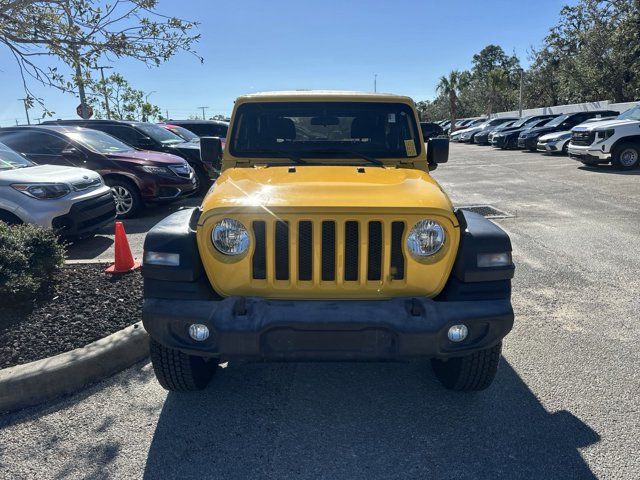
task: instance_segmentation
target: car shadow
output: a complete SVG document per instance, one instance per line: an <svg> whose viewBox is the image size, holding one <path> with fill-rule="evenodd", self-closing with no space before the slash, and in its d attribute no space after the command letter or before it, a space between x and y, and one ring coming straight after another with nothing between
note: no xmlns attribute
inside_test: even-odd
<svg viewBox="0 0 640 480"><path fill-rule="evenodd" d="M612 165L591 166L583 165L578 167L579 170L595 173L609 174L624 175L628 175L632 176L636 175L640 175L640 169L630 170L622 170L618 169Z"/></svg>
<svg viewBox="0 0 640 480"><path fill-rule="evenodd" d="M496 380L490 389L476 393L457 393L444 390L433 377L427 363L268 363L231 365L221 370L204 392L167 395L147 458L144 479L193 478L246 479L263 478L390 479L394 478L539 479L595 478L577 449L599 441L599 435L567 410L548 412L509 364L503 360Z"/></svg>
<svg viewBox="0 0 640 480"><path fill-rule="evenodd" d="M97 235L90 238L78 240L70 243L66 243L66 249L67 253L66 258L69 260L73 260L91 258L97 257L108 249L113 245L114 239L104 236L109 234L103 227ZM110 234L112 234L113 227L112 226Z"/></svg>

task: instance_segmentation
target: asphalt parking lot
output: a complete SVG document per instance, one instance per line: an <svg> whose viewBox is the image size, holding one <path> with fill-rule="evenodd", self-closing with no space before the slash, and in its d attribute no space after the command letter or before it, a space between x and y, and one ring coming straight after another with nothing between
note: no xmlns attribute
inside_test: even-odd
<svg viewBox="0 0 640 480"><path fill-rule="evenodd" d="M395 478L446 479L640 479L640 363L637 345L640 341L640 257L637 244L640 233L640 171L619 172L609 168L586 169L568 158L453 144L449 161L434 173L457 205L489 204L513 216L496 221L511 235L517 269L512 292L517 325L505 341L504 356L495 383L485 393L459 394L446 391L437 384L426 363L332 363L230 364L221 370L206 392L191 394L168 394L157 384L147 361L54 405L0 417L0 478L29 478L213 478L390 479ZM176 206L155 209L152 217L126 223L135 254L140 255L144 231ZM84 247L88 258L91 242L102 242L97 255L109 255L109 236L99 236Z"/></svg>

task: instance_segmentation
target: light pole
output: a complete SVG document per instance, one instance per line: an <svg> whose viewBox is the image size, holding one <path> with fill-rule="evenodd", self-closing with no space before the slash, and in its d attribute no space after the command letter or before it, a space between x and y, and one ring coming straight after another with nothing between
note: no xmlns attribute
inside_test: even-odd
<svg viewBox="0 0 640 480"><path fill-rule="evenodd" d="M374 92L377 92L377 75L378 77L377 73L375 74L374 75Z"/></svg>
<svg viewBox="0 0 640 480"><path fill-rule="evenodd" d="M206 120L205 115L205 110L209 108L210 107L206 107L202 106L197 108L203 109L202 110L202 119L205 120Z"/></svg>
<svg viewBox="0 0 640 480"><path fill-rule="evenodd" d="M30 121L29 112L28 101L30 100L27 98L21 98L17 100L19 100L23 102L28 125L31 125Z"/></svg>
<svg viewBox="0 0 640 480"><path fill-rule="evenodd" d="M142 120L143 122L147 122L148 120L147 114L146 107L148 104L148 97L154 93L158 93L155 91L151 91L145 95L145 103L142 108L143 108L143 116Z"/></svg>
<svg viewBox="0 0 640 480"><path fill-rule="evenodd" d="M106 66L96 66L96 68L100 70L102 83L103 94L104 96L107 119L111 119L111 115L108 97L107 92L106 81L105 83L104 69L111 69L114 67Z"/></svg>
<svg viewBox="0 0 640 480"><path fill-rule="evenodd" d="M519 116L521 119L522 115L522 108L523 88L523 76L524 72L523 69L520 69L520 76L519 97Z"/></svg>

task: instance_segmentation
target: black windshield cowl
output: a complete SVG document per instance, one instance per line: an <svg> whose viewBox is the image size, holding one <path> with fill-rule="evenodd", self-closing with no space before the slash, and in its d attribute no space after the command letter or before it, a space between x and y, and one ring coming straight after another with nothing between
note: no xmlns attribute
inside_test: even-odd
<svg viewBox="0 0 640 480"><path fill-rule="evenodd" d="M292 153L281 150L273 149L261 149L259 150L253 150L251 153L258 155L273 155L275 154L288 159L299 165L304 165L308 163Z"/></svg>
<svg viewBox="0 0 640 480"><path fill-rule="evenodd" d="M348 155L354 157L358 157L363 159L376 166L384 167L384 163L377 159L368 155L364 154L360 152L347 150L337 149L326 149L322 150L315 150L304 153L309 156L326 154L337 155Z"/></svg>

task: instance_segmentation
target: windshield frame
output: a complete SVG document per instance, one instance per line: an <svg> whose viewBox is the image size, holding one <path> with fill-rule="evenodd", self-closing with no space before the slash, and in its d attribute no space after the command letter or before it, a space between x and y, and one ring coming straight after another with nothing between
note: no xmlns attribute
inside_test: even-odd
<svg viewBox="0 0 640 480"><path fill-rule="evenodd" d="M371 163L364 159L365 155L372 158L396 162L414 162L423 159L424 155L423 144L419 122L414 109L410 104L401 100L396 101L358 100L349 99L341 100L299 100L293 101L283 100L274 101L247 102L237 105L233 120L228 131L226 150L231 157L239 159L268 159L287 160L287 155L293 155L297 157L315 159L323 162L347 158L354 161L354 164ZM286 149L283 153L282 144L276 149L279 151L268 152L272 148L237 149L237 141L243 119L244 109L266 107L279 107L285 111L289 105L292 111L291 118L295 117L295 108L303 109L314 104L323 105L318 107L318 116L322 117L322 106L329 107L324 113L328 115L335 115L341 118L349 118L348 114L341 116L330 110L334 105L348 109L352 104L356 114L358 106L371 105L382 110L385 106L390 110L394 109L404 115L406 113L406 125L410 131L411 139L415 147L415 152L411 151L412 155L399 155L400 151L393 151L387 156L384 151L369 150L353 148L360 143L343 141L318 140L317 144L326 141L328 145L314 145L314 140L300 141L302 148L292 149ZM302 114L298 114L298 118L312 118ZM341 165L348 165L351 163L340 162ZM331 150L341 151L330 154ZM310 146L302 145L306 143Z"/></svg>

